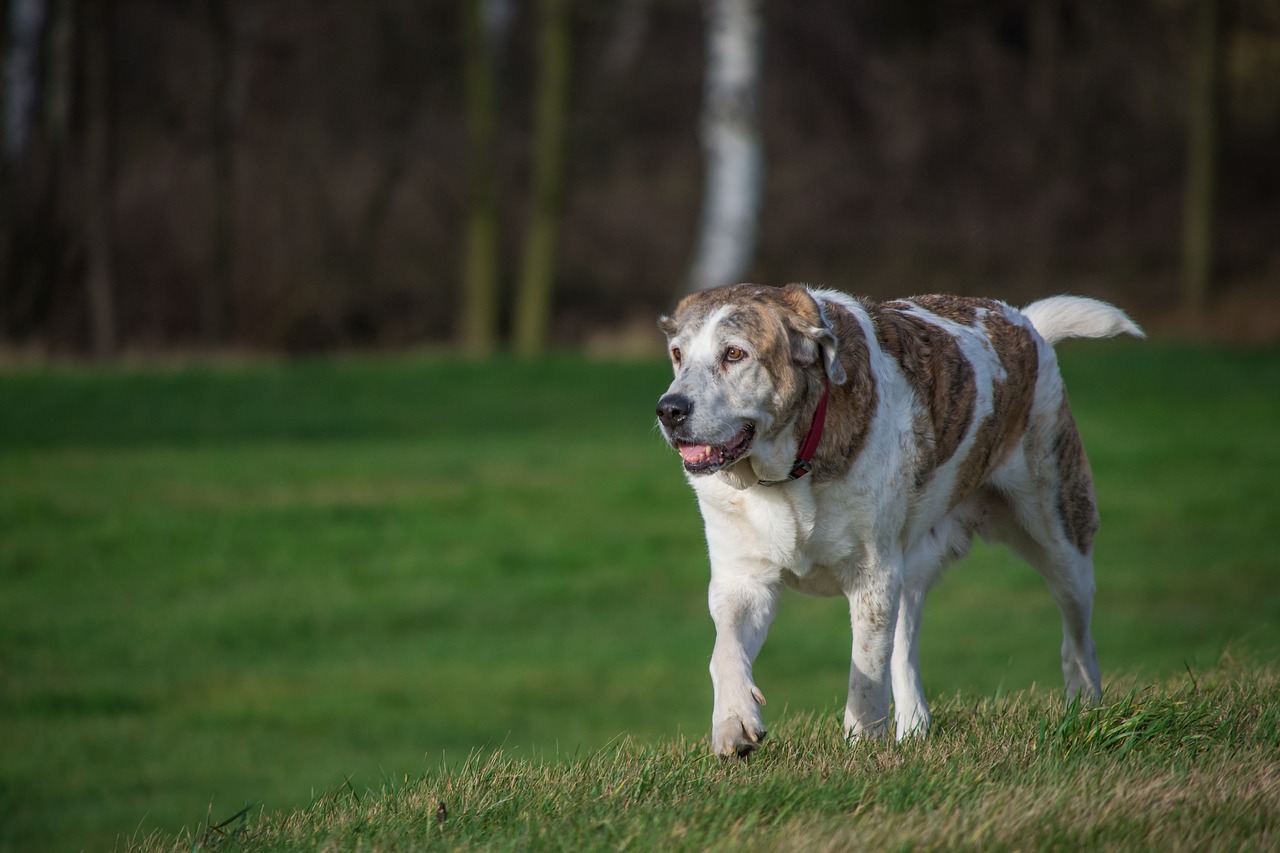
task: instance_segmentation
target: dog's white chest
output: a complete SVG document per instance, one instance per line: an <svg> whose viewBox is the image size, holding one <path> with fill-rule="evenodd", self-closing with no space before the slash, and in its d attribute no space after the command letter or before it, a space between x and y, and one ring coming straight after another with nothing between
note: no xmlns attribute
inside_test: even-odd
<svg viewBox="0 0 1280 853"><path fill-rule="evenodd" d="M839 595L845 593L864 552L850 513L831 513L814 500L813 490L803 487L772 487L738 490L710 478L694 483L704 517L714 572L761 572L778 576L790 587L813 595Z"/></svg>

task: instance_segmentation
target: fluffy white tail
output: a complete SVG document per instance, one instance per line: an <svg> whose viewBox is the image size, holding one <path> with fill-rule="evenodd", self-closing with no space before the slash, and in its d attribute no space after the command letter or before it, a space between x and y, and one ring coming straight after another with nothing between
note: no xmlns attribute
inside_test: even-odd
<svg viewBox="0 0 1280 853"><path fill-rule="evenodd" d="M1022 309L1021 313L1028 319L1043 338L1052 345L1066 338L1105 338L1126 333L1142 339L1146 336L1142 329L1121 310L1107 303L1086 297L1066 296L1053 296L1033 303Z"/></svg>

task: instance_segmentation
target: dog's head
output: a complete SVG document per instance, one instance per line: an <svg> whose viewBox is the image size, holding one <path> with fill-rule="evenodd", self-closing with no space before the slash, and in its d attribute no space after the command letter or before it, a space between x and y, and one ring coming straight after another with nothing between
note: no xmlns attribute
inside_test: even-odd
<svg viewBox="0 0 1280 853"><path fill-rule="evenodd" d="M781 288L735 285L694 293L681 301L672 315L660 318L659 327L665 334L676 378L658 403L658 419L665 438L680 452L686 470L693 474L707 474L725 470L743 460L754 457L758 474L791 464L795 451L794 433L802 401L820 392L824 376L837 385L847 379L838 354L839 343L820 305L805 287L796 284Z"/></svg>

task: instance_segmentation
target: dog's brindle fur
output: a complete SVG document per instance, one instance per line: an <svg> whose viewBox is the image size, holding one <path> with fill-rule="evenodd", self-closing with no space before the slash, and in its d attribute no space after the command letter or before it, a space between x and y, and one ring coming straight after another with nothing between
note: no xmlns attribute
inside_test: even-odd
<svg viewBox="0 0 1280 853"><path fill-rule="evenodd" d="M1089 627L1093 593L1092 542L1098 523L1088 462L1067 402L1052 346L1016 309L992 300L935 296L877 304L832 291L738 285L691 294L659 325L669 338L677 375L659 408L662 431L673 445L735 446L745 426L753 430L749 450L710 473L688 474L704 516L711 560L710 609L718 631L710 668L715 692L712 741L723 757L749 754L766 736L760 713L763 697L750 674L784 585L819 595L845 594L850 600L854 639L845 727L849 736L887 734L891 684L898 737L926 732L930 719L919 678L917 643L924 596L944 565L967 554L973 534L1008 544L1043 574L1063 615L1062 666L1069 696L1100 697L1101 683ZM826 425L808 477L782 483L813 419L824 385L831 389ZM1141 333L1120 311L1102 305L1129 324L1121 330ZM730 346L746 357L727 359Z"/></svg>

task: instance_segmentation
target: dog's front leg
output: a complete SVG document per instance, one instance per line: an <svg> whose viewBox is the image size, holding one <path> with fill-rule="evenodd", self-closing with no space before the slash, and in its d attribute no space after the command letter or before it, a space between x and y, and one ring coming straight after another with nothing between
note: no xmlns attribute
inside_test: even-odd
<svg viewBox="0 0 1280 853"><path fill-rule="evenodd" d="M762 646L775 613L779 584L748 576L716 577L714 573L709 592L709 607L717 632L710 668L714 694L712 729L712 747L723 758L744 757L760 745L767 733L760 712L764 697L754 682L752 672L753 663Z"/></svg>
<svg viewBox="0 0 1280 853"><path fill-rule="evenodd" d="M902 561L899 555L867 565L859 575L857 584L849 592L853 643L848 698L845 713L845 732L848 737L885 736L889 732L890 664L902 583Z"/></svg>

